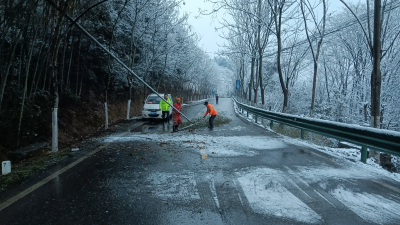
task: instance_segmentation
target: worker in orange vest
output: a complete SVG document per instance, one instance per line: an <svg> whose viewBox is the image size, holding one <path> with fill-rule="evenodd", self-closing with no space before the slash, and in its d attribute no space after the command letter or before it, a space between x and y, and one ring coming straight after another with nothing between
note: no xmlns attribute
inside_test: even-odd
<svg viewBox="0 0 400 225"><path fill-rule="evenodd" d="M204 104L207 108L207 110L204 116L205 117L208 115L206 114L210 114L209 123L209 128L212 129L213 129L214 125L213 126L213 122L217 115L217 112L213 106L206 101Z"/></svg>
<svg viewBox="0 0 400 225"><path fill-rule="evenodd" d="M181 123L182 124L181 114L177 111L174 108L172 115L173 115L174 123L173 132L177 132L178 131L178 127ZM174 107L178 110L181 111L181 99L179 98L177 98L177 100L175 104L174 103Z"/></svg>

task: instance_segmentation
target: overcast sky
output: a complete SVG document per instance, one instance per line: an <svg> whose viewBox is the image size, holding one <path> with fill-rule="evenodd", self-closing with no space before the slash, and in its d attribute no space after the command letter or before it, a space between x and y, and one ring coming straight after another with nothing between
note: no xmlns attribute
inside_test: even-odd
<svg viewBox="0 0 400 225"><path fill-rule="evenodd" d="M220 38L218 32L214 29L219 26L218 18L213 20L211 15L207 16L207 15L199 15L199 8L210 11L212 8L212 4L208 2L204 2L203 0L186 0L181 10L189 14L189 24L193 26L194 29L202 38L199 44L203 49L211 55L209 56L214 56L214 53L218 51L219 47L217 46L223 44L224 40ZM223 13L218 13L218 16L221 17Z"/></svg>
<svg viewBox="0 0 400 225"><path fill-rule="evenodd" d="M216 31L215 28L220 26L218 19L224 17L224 11L219 12L217 18L213 20L212 16L202 15L199 16L199 8L204 10L211 11L212 7L212 4L203 0L186 0L184 6L183 4L181 8L182 12L186 12L190 14L189 17L189 24L193 26L194 29L202 38L199 44L203 49L205 51L209 53L212 58L216 52L222 48L217 45L223 45L224 39L219 36L222 31ZM329 0L329 12L338 11L343 7L342 3L338 0ZM359 2L359 0L347 0L346 3L354 3Z"/></svg>

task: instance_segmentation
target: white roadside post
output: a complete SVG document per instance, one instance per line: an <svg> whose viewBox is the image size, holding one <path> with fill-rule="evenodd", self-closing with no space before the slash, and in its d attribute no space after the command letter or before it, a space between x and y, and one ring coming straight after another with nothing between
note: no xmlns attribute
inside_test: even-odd
<svg viewBox="0 0 400 225"><path fill-rule="evenodd" d="M58 108L54 108L52 114L52 152L57 152L58 150L58 120L57 122L58 114Z"/></svg>
<svg viewBox="0 0 400 225"><path fill-rule="evenodd" d="M105 129L108 129L108 109L107 102L104 103L105 111Z"/></svg>
<svg viewBox="0 0 400 225"><path fill-rule="evenodd" d="M130 112L131 100L128 100L127 109L127 120L131 119L130 118Z"/></svg>
<svg viewBox="0 0 400 225"><path fill-rule="evenodd" d="M5 174L11 173L11 162L9 161L3 161L2 164L2 175L7 175Z"/></svg>

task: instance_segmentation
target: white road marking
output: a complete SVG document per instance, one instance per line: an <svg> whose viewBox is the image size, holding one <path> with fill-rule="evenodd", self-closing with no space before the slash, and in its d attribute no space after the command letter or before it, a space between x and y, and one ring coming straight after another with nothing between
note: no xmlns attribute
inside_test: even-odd
<svg viewBox="0 0 400 225"><path fill-rule="evenodd" d="M340 201L356 214L365 220L373 223L384 224L397 224L400 220L400 211L398 210L400 207L400 203L394 201L386 198L380 195L363 192L362 193L353 191L345 188L343 186L339 186L330 192L330 194Z"/></svg>
<svg viewBox="0 0 400 225"><path fill-rule="evenodd" d="M216 191L214 182L212 179L209 183L210 190L212 194L214 200L217 207L218 208L220 208L220 206Z"/></svg>
<svg viewBox="0 0 400 225"><path fill-rule="evenodd" d="M242 206L244 206L242 198L240 194L241 193L237 193Z"/></svg>
<svg viewBox="0 0 400 225"><path fill-rule="evenodd" d="M314 192L316 193L327 202L335 208L337 207L327 199L321 194L316 190L314 188Z"/></svg>
<svg viewBox="0 0 400 225"><path fill-rule="evenodd" d="M321 223L323 218L319 215L303 202L285 188L278 182L280 179L284 179L284 175L282 171L266 168L256 168L254 169L250 169L237 172L238 180L241 185L251 208L257 213L286 218L305 223Z"/></svg>
<svg viewBox="0 0 400 225"><path fill-rule="evenodd" d="M400 196L392 195L394 194L389 194L390 197L391 195L391 197L396 199L396 200L400 201Z"/></svg>
<svg viewBox="0 0 400 225"><path fill-rule="evenodd" d="M312 199L306 192L302 189L290 178L286 176L285 176L287 181L288 181L299 190L305 195L309 198Z"/></svg>
<svg viewBox="0 0 400 225"><path fill-rule="evenodd" d="M300 177L298 175L297 176L295 172L288 167L286 166L284 166L288 171L291 175L296 175L296 178L301 182L308 187L310 187L309 184Z"/></svg>
<svg viewBox="0 0 400 225"><path fill-rule="evenodd" d="M382 181L372 180L373 182L379 185L381 185L391 190L400 194L400 189L397 188Z"/></svg>

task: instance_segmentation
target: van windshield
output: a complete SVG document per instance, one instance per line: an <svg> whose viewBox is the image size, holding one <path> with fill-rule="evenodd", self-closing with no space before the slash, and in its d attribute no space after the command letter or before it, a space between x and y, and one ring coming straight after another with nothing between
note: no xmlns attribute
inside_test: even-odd
<svg viewBox="0 0 400 225"><path fill-rule="evenodd" d="M147 101L146 99L146 104L159 104L161 100L161 98L157 96L148 96Z"/></svg>

